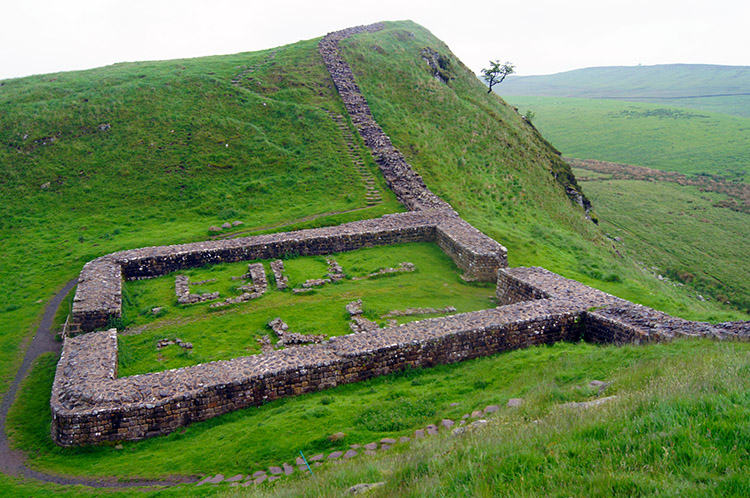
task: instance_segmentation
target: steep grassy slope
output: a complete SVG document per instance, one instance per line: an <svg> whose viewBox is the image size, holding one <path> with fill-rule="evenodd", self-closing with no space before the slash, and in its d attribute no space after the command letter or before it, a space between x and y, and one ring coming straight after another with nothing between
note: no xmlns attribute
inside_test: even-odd
<svg viewBox="0 0 750 498"><path fill-rule="evenodd" d="M509 106L486 89L446 46L423 28L411 22L390 23L388 30L345 40L343 53L351 65L376 119L411 163L424 177L429 187L452 204L465 219L508 247L511 265L540 265L629 299L693 318L716 319L719 308L701 303L680 290L647 276L632 262L621 258L611 243L594 224L585 219L580 209L569 201L553 174L564 174L555 151ZM428 63L432 51L438 53L436 69Z"/></svg>
<svg viewBox="0 0 750 498"><path fill-rule="evenodd" d="M176 61L120 64L95 70L39 76L4 81L0 89L0 151L2 202L0 206L0 303L0 393L18 366L20 344L29 336L44 300L79 272L84 262L115 250L205 239L209 226L241 219L247 228L289 223L309 215L362 209L349 214L319 218L315 223L328 224L402 210L381 180L377 180L385 202L367 209L364 186L348 154L343 136L324 109L346 114L318 54L315 40L264 52ZM360 155L378 179L377 169L368 153L361 150Z"/></svg>
<svg viewBox="0 0 750 498"><path fill-rule="evenodd" d="M207 226L240 218L247 228L293 223L308 214L365 208L365 189L353 174L342 136L322 107L344 114L320 61L313 40L262 53L167 62L130 64L90 71L12 80L1 87L3 176L1 297L5 307L0 318L0 368L5 384L17 367L22 341L31 333L44 299L78 273L84 261L118 249L205 239ZM566 168L545 141L508 106L487 91L439 40L414 23L392 23L382 32L347 40L344 51L378 120L436 193L450 201L468 220L509 247L512 264L539 264L631 299L689 317L728 318L719 304L699 302L681 289L662 283L616 253L615 247L568 197L552 173L565 177ZM607 378L630 366L635 377L622 385L643 387L646 378L638 355L660 366L663 357L678 356L686 361L702 354L701 347L608 350L586 345L559 345L424 371L405 373L233 413L146 441L79 449L55 447L49 437L49 395L56 359L51 355L40 357L8 420L14 443L31 454L29 466L46 471L85 475L129 477L249 472L295 458L299 450L313 451L331 448L327 435L342 430L350 435L339 446L407 432L446 416L459 417L467 410L527 393L539 415L557 402L589 399L591 392L575 387L593 376ZM384 203L351 213L321 217L313 223L330 224L400 209L383 188ZM0 475L0 487L6 495L53 494L59 487L22 484ZM421 52L428 46L442 55L447 84L437 80ZM221 491L205 487L165 490L164 496L200 496ZM746 409L731 422L742 428ZM652 465L640 453L633 464ZM418 464L414 479L424 474L424 464ZM231 81L244 72L239 88ZM733 455L722 446L721 455Z"/></svg>
<svg viewBox="0 0 750 498"><path fill-rule="evenodd" d="M669 278L681 285L686 284L706 298L732 303L736 308L750 311L750 269L746 263L750 258L750 246L747 242L747 229L750 224L750 215L716 206L723 196L700 191L696 188L655 181L615 180L603 175L595 179L580 182L599 210L601 228L617 239L615 242L621 252L644 262L644 271ZM591 173L580 169L579 178L588 178Z"/></svg>
<svg viewBox="0 0 750 498"><path fill-rule="evenodd" d="M644 102L660 103L664 105L706 110L750 118L750 66L730 66L695 64L668 64L649 66L624 66L587 68L549 75L519 77L511 76L495 91L504 96L547 96L614 99Z"/></svg>

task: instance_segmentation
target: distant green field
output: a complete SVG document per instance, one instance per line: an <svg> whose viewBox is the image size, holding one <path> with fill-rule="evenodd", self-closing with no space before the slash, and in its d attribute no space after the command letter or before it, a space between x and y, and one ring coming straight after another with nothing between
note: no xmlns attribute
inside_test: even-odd
<svg viewBox="0 0 750 498"><path fill-rule="evenodd" d="M643 262L645 273L665 276L679 285L683 283L689 284L707 298L730 302L736 307L750 311L750 267L746 264L750 259L750 246L747 239L750 215L714 206L723 196L669 183L625 180L602 180L582 182L587 193L597 207L602 228L613 237L621 238L622 242L612 241L620 252ZM576 170L577 176L584 177L592 175L584 170Z"/></svg>
<svg viewBox="0 0 750 498"><path fill-rule="evenodd" d="M524 114L529 109L535 113L534 125L565 155L582 159L593 159L644 166L689 174L709 173L734 178L748 179L750 172L750 119L723 115L709 112L683 109L655 104L624 102L611 100L550 97L513 97L506 98Z"/></svg>
<svg viewBox="0 0 750 498"><path fill-rule="evenodd" d="M0 233L0 392L4 392L18 368L46 301L90 260L116 250L206 240L208 226L238 219L253 233L337 224L401 210L359 138L354 137L361 156L377 180L384 202L367 208L364 186L355 173L344 139L326 111L345 112L316 51L316 39L268 51L188 60L124 64L88 71L6 80L0 90ZM537 131L493 94L434 36L413 22L398 22L379 32L346 39L342 55L350 64L375 117L432 190L449 201L463 217L508 248L511 265L539 265L630 300L688 318L717 321L748 318L748 314L715 300L699 302L693 289L662 281L619 253L610 239L567 197L559 179L570 176L568 168ZM527 398L532 409L513 423L534 421L560 402L587 400L595 394L584 385L590 378L622 378L623 392L643 391L671 358L705 357L702 344L617 349L583 345L560 345L391 376L232 413L145 441L80 448L59 448L50 439L49 397L56 361L54 354L40 357L13 406L8 422L11 444L28 452L29 466L44 472L121 478L249 472L295 458L299 450L318 451L410 432L415 428L516 396ZM413 257L390 257L388 249L357 262L367 251L339 256L345 270L355 274L412 260L418 272L360 282L345 281L295 301L273 289L255 304L283 301L296 306L273 308L297 330L306 332L347 331L343 303L369 287L364 310L377 320L380 312L412 306L455 306L461 310L487 306L493 286L463 284L444 255L431 246ZM162 368L153 343L168 333L195 343L194 354L217 358L253 352L254 341L270 314L248 319L245 338L213 335L240 323L229 311L208 325L187 322L206 313L205 306L181 310L165 301L174 297L172 279L127 283L125 324L154 328L123 339L122 372ZM3 496L82 495L89 491L32 483L0 474L0 492ZM290 279L314 278L326 269L318 258L289 262ZM448 84L437 80L421 53L428 46L443 57ZM646 411L635 409L622 439L627 440L656 410L646 395ZM202 496L222 490L190 487L151 492L167 496ZM718 479L747 466L733 461L698 476ZM655 455L639 452L632 465L647 476ZM192 269L190 276L200 280L214 271L241 272L238 267ZM725 429L732 433L747 427L743 410ZM573 463L598 464L598 451L579 461L572 452ZM703 398L694 395L685 402L701 414ZM149 317L150 308L167 303L166 315ZM649 440L658 456L668 435ZM717 357L734 345L706 345ZM185 320L183 329L167 330L168 319ZM345 431L346 439L333 445L328 434ZM314 324L301 318L316 305ZM734 458L731 447L721 449L720 458ZM317 489L307 480L300 485L312 494ZM736 382L726 398L746 387ZM427 476L422 462L412 476ZM126 490L119 494L143 496L143 491ZM533 479L550 481L542 469ZM536 453L527 467L538 469ZM536 440L531 450L545 453ZM148 352L139 366L139 350ZM501 465L500 455L487 465ZM653 431L637 432L647 440ZM664 467L665 480L674 467ZM696 449L696 460L707 455Z"/></svg>
<svg viewBox="0 0 750 498"><path fill-rule="evenodd" d="M750 66L729 66L702 64L666 64L650 66L618 66L586 68L548 75L518 77L512 76L495 89L501 96L550 96L607 99L658 103L665 106L704 110L742 117L750 117Z"/></svg>

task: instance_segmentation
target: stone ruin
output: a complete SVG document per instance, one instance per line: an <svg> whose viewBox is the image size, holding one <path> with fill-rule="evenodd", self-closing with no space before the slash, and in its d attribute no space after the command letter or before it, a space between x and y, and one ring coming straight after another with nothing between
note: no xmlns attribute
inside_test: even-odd
<svg viewBox="0 0 750 498"><path fill-rule="evenodd" d="M230 304L235 304L249 301L258 298L267 292L268 286L265 270L262 263L252 263L248 265L248 272L244 275L238 278L232 277L233 280L249 280L253 283L239 286L238 290L244 291L242 295L231 298L227 298L223 301L214 303L209 306L212 308L216 308L228 306Z"/></svg>
<svg viewBox="0 0 750 498"><path fill-rule="evenodd" d="M321 40L318 49L351 118L391 188L410 211L331 227L224 240L127 250L103 256L86 264L80 275L70 320L73 333L90 333L66 337L51 392L52 438L58 445L73 446L121 440L136 440L169 433L184 425L279 398L317 391L414 367L429 367L562 340L620 344L662 341L681 336L747 339L750 335L750 322L711 324L684 320L632 303L539 268L507 268L507 250L459 217L447 203L431 192L375 122L346 62L339 55L338 42L349 36L383 29L381 23L332 32ZM358 327L357 332L306 346L274 350L269 343L262 354L121 378L117 376L117 330L97 331L122 314L122 279L151 278L183 269L216 263L280 258L289 254L322 255L403 242L431 242L437 244L471 280L496 281L497 308L434 318L384 328ZM356 324L362 317L361 302L346 307ZM250 271L254 286L266 288L265 275ZM274 324L284 337L289 332L279 323ZM277 285L281 280L272 265Z"/></svg>
<svg viewBox="0 0 750 498"><path fill-rule="evenodd" d="M191 284L188 277L184 275L177 275L175 278L175 292L178 304L193 304L203 302L210 300L214 300L219 298L219 292L205 293L199 295L190 293L190 285L198 285L196 284Z"/></svg>

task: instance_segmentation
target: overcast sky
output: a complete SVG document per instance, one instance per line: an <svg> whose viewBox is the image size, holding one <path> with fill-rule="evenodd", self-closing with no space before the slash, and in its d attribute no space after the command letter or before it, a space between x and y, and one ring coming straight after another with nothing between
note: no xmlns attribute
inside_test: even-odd
<svg viewBox="0 0 750 498"><path fill-rule="evenodd" d="M353 0L204 0L0 0L0 79L35 74L96 67L124 61L158 60L252 51L313 38L341 28L384 20L414 19L444 41L471 68L478 72L491 58L513 61L519 75L546 74L591 66L675 63L698 63L750 65L750 1L740 0L523 0L484 2L473 0L371 0L364 2Z"/></svg>

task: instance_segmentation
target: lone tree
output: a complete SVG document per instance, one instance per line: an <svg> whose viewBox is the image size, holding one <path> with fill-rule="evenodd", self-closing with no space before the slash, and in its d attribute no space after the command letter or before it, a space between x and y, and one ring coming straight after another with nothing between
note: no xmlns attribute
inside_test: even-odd
<svg viewBox="0 0 750 498"><path fill-rule="evenodd" d="M494 86L500 83L509 75L514 73L515 67L512 63L509 62L501 63L499 59L494 61L490 61L490 68L485 68L481 70L484 79L489 87L488 93L491 93Z"/></svg>

